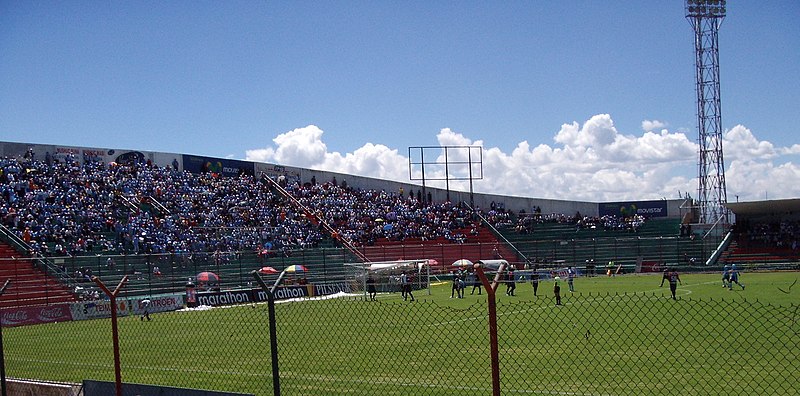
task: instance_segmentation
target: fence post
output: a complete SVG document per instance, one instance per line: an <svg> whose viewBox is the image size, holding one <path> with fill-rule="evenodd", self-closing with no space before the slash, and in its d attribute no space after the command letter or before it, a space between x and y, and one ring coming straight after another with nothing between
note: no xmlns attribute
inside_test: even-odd
<svg viewBox="0 0 800 396"><path fill-rule="evenodd" d="M504 264L499 267L494 283L490 283L483 270L482 264L476 263L473 268L477 274L487 293L489 324L490 346L491 369L492 375L492 396L500 396L499 350L498 346L497 327L496 298L495 290L499 284L498 281L505 268Z"/></svg>
<svg viewBox="0 0 800 396"><path fill-rule="evenodd" d="M121 289L128 280L128 276L126 274L121 280L113 292L109 290L101 280L97 276L93 276L92 279L109 297L111 306L112 322L112 332L115 369L115 374L116 396L122 396L122 389L121 370L118 329L117 322L117 312L116 297Z"/></svg>
<svg viewBox="0 0 800 396"><path fill-rule="evenodd" d="M271 288L267 286L257 271L252 271L251 274L261 288L267 295L269 323L269 332L272 363L273 387L274 396L280 396L279 366L278 361L278 353L277 336L276 323L275 306L273 290L277 286L278 282Z"/></svg>
<svg viewBox="0 0 800 396"><path fill-rule="evenodd" d="M6 380L5 365L5 359L3 347L2 325L2 321L0 319L0 381L2 396L7 396ZM2 296L9 285L11 281L7 279L2 287L0 287L0 296ZM2 317L2 309L0 309L0 317Z"/></svg>

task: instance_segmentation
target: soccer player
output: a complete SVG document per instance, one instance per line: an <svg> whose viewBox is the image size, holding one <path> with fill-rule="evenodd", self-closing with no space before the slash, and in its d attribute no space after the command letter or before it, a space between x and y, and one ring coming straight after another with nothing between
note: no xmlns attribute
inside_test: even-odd
<svg viewBox="0 0 800 396"><path fill-rule="evenodd" d="M732 284L735 283L740 286L743 290L745 289L745 285L739 282L739 272L735 264L732 264L732 265L729 272L729 276L730 278L728 283L728 287L729 291L732 290Z"/></svg>
<svg viewBox="0 0 800 396"><path fill-rule="evenodd" d="M554 286L553 290L556 301L557 306L561 305L560 286L559 281L560 283L560 278L556 276L554 279Z"/></svg>
<svg viewBox="0 0 800 396"><path fill-rule="evenodd" d="M473 285L471 293L472 296L477 288L478 294L481 295L482 291L482 284L480 279L477 273L473 270L471 273L472 285Z"/></svg>
<svg viewBox="0 0 800 396"><path fill-rule="evenodd" d="M664 281L667 280L668 282L669 278L670 272L668 268L665 268L663 272L663 273L660 286L658 287L663 287Z"/></svg>
<svg viewBox="0 0 800 396"><path fill-rule="evenodd" d="M465 281L468 274L466 270L464 270L460 272L460 273L458 285L459 290L459 298L464 298L465 294L466 285L466 281Z"/></svg>
<svg viewBox="0 0 800 396"><path fill-rule="evenodd" d="M723 288L727 288L730 287L730 270L728 265L723 266L722 278L722 282Z"/></svg>
<svg viewBox="0 0 800 396"><path fill-rule="evenodd" d="M149 307L151 303L151 300L147 299L145 299L141 301L141 303L143 307L143 312L140 318L140 321L142 321L146 318L149 322L151 319L149 313Z"/></svg>
<svg viewBox="0 0 800 396"><path fill-rule="evenodd" d="M507 285L506 295L509 296L514 296L515 294L516 285L515 274L515 267L512 265L509 270L507 274L507 280L506 287Z"/></svg>
<svg viewBox="0 0 800 396"><path fill-rule="evenodd" d="M678 273L675 269L669 273L669 277L668 281L669 281L670 290L672 297L673 300L676 300L676 291L678 283L682 284Z"/></svg>
<svg viewBox="0 0 800 396"><path fill-rule="evenodd" d="M576 272L573 268L573 267L569 266L567 271L568 281L568 286L570 293L574 293L574 280L576 276Z"/></svg>
<svg viewBox="0 0 800 396"><path fill-rule="evenodd" d="M452 284L451 294L450 299L454 298L454 295L457 294L458 298L462 298L460 286L459 281L460 283L460 274L457 270L451 273L453 277Z"/></svg>
<svg viewBox="0 0 800 396"><path fill-rule="evenodd" d="M535 268L531 275L531 282L533 289L533 295L537 297L537 292L539 284L539 277L538 270Z"/></svg>
<svg viewBox="0 0 800 396"><path fill-rule="evenodd" d="M401 286L402 290L402 296L405 302L410 296L410 300L413 301L415 300L412 293L411 282L406 273L407 272L403 272L400 277Z"/></svg>
<svg viewBox="0 0 800 396"><path fill-rule="evenodd" d="M366 281L369 297L371 301L375 301L376 299L376 288L375 284L376 282L372 275L369 275Z"/></svg>

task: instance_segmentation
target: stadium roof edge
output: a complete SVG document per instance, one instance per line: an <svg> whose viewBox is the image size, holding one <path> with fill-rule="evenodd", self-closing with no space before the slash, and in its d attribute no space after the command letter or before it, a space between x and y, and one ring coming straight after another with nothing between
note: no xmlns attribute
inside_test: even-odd
<svg viewBox="0 0 800 396"><path fill-rule="evenodd" d="M785 199L727 203L724 205L733 212L737 217L752 218L766 218L770 217L789 218L795 218L800 217L800 198L794 198L790 199Z"/></svg>

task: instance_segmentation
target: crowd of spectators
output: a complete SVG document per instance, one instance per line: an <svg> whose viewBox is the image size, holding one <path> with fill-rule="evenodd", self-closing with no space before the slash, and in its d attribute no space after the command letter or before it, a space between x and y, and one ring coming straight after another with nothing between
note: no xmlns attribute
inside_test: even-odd
<svg viewBox="0 0 800 396"><path fill-rule="evenodd" d="M149 254L172 253L182 257L201 254L220 260L226 260L225 251L255 251L265 255L291 255L292 250L317 246L326 236L319 225L324 222L331 226L330 236L357 245L369 245L382 238L399 241L410 239L465 242L478 232L480 222L464 204L423 202L421 191L404 193L352 188L335 180L322 183L280 179L280 185L294 198L288 199L274 189L272 183L263 176L220 177L211 173L196 174L146 163L109 164L84 158L82 162L68 155L62 162L49 157L40 162L33 153L22 159L0 159L0 219L31 247L33 255L58 256L107 253L122 254ZM484 215L495 221L502 221L504 211L493 208Z"/></svg>
<svg viewBox="0 0 800 396"><path fill-rule="evenodd" d="M583 216L579 212L571 216L564 214L542 214L540 207L535 207L531 213L527 213L523 210L518 215L514 227L516 232L522 234L528 234L533 232L537 224L567 224L575 226L576 232L585 229L611 231L635 232L645 223L645 217L638 214L624 217L620 216L607 215L599 216Z"/></svg>
<svg viewBox="0 0 800 396"><path fill-rule="evenodd" d="M70 157L60 162L54 160L38 161L32 157L21 160L7 159L0 160L0 217L5 225L16 232L39 255L79 255L87 253L163 253L190 254L196 252L251 250L286 253L293 248L315 245L323 236L288 202L274 193L267 185L248 176L224 178L209 174L194 174L179 171L172 167L160 167L145 163L121 164L86 161L82 164Z"/></svg>
<svg viewBox="0 0 800 396"><path fill-rule="evenodd" d="M287 188L303 206L309 208L324 221L338 231L337 237L356 245L373 245L380 237L393 241L404 241L410 239L425 241L440 238L447 241L459 243L467 241L467 234L477 232L479 221L465 204L423 202L410 190L406 196L403 191L393 192L370 189L355 189L332 181L320 184L314 183L296 183ZM469 232L462 232L469 227Z"/></svg>
<svg viewBox="0 0 800 396"><path fill-rule="evenodd" d="M787 247L797 254L799 248L798 245L798 239L800 239L800 221L794 220L786 220L778 222L741 222L734 227L739 236L739 242L749 246L759 246L782 249Z"/></svg>
<svg viewBox="0 0 800 396"><path fill-rule="evenodd" d="M331 237L355 246L374 245L378 240L401 241L413 240L426 241L439 240L445 243L464 243L479 233L482 218L499 229L515 227L521 233L531 232L536 223L553 222L574 224L577 228L636 229L644 219L639 216L623 218L611 216L596 217L543 214L535 207L530 215L521 211L517 216L493 201L487 211L478 207L475 213L464 203L434 202L420 190L388 192L383 190L353 188L334 179L319 184L314 177L307 182L281 177L276 181L291 197L287 198L263 175L255 176L221 177L212 173L197 174L178 170L176 166L160 167L147 162L105 163L88 157L80 161L70 155L59 161L47 155L42 162L31 152L20 159L0 158L0 220L31 247L32 253L50 256L97 254L150 254L171 253L183 259L197 255L217 261L229 260L228 252L255 251L262 255L291 255L293 250L318 246L324 238Z"/></svg>

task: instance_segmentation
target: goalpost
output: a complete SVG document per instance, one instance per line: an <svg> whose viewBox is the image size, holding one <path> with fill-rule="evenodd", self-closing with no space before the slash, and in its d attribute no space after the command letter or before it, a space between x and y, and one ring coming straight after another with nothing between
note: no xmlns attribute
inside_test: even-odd
<svg viewBox="0 0 800 396"><path fill-rule="evenodd" d="M402 273L407 275L414 291L427 289L428 296L431 294L431 279L429 259L412 259L410 260L401 260L360 263L344 263L345 267L352 268L348 276L353 291L360 293L367 297L368 281L372 277L377 293L391 293L400 292Z"/></svg>

